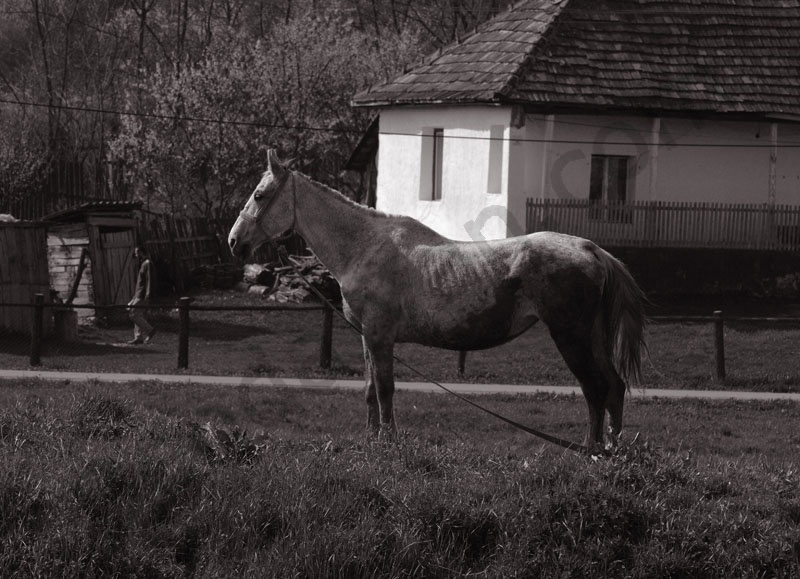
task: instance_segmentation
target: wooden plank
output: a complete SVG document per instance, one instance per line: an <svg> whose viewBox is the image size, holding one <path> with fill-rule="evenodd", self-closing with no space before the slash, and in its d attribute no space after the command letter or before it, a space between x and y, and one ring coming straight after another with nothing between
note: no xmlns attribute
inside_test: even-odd
<svg viewBox="0 0 800 579"><path fill-rule="evenodd" d="M691 244L695 244L702 243L701 238L701 231L698 225L698 223L702 215L702 205L695 210L687 213L687 238Z"/></svg>
<svg viewBox="0 0 800 579"><path fill-rule="evenodd" d="M12 275L13 271L11 263L16 250L12 245L13 241L13 237L11 234L11 229L7 227L0 227L0 283L10 283L12 279Z"/></svg>
<svg viewBox="0 0 800 579"><path fill-rule="evenodd" d="M9 303L10 301L6 296L6 292L4 284L0 284L0 328L7 328L8 320L10 316L9 308L3 305L6 303Z"/></svg>
<svg viewBox="0 0 800 579"><path fill-rule="evenodd" d="M102 240L100 234L99 228L93 227L89 229L90 244L89 249L90 256L95 274L92 279L92 283L95 297L98 305L105 305L109 291L103 271L106 271L105 256L102 250Z"/></svg>
<svg viewBox="0 0 800 579"><path fill-rule="evenodd" d="M104 258L106 265L106 284L110 290L106 300L102 305L127 303L133 293L135 286L136 265L133 255L135 236L133 230L102 233Z"/></svg>
<svg viewBox="0 0 800 579"><path fill-rule="evenodd" d="M716 211L714 203L706 203L704 210L704 222L703 220L704 233L703 240L704 246L709 246L714 236L714 229L716 226Z"/></svg>
<svg viewBox="0 0 800 579"><path fill-rule="evenodd" d="M665 217L665 230L667 239L670 243L678 245L679 241L675 233L675 220L677 207L674 205L664 205Z"/></svg>
<svg viewBox="0 0 800 579"><path fill-rule="evenodd" d="M719 228L720 219L719 218L718 203L713 202L708 204L708 214L707 218L708 228L706 246L710 246L715 239Z"/></svg>
<svg viewBox="0 0 800 579"><path fill-rule="evenodd" d="M99 216L88 215L86 222L91 226L118 227L128 229L132 228L136 225L134 219L127 217Z"/></svg>
<svg viewBox="0 0 800 579"><path fill-rule="evenodd" d="M681 232L680 236L683 243L687 245L691 245L693 241L691 235L691 223L693 211L692 210L692 203L687 202L683 202L681 216Z"/></svg>
<svg viewBox="0 0 800 579"><path fill-rule="evenodd" d="M531 199L526 199L525 208L525 233L528 234L532 233L536 230L531 228L535 227L534 223Z"/></svg>
<svg viewBox="0 0 800 579"><path fill-rule="evenodd" d="M739 206L734 211L734 219L729 220L728 237L729 248L735 248L737 243L737 235L740 230L743 229L745 221L747 217L747 211L746 206ZM745 245L745 249L748 249Z"/></svg>
<svg viewBox="0 0 800 579"><path fill-rule="evenodd" d="M790 227L791 237L792 241L786 245L792 251L796 251L800 250L800 207L796 207L787 212L787 226Z"/></svg>

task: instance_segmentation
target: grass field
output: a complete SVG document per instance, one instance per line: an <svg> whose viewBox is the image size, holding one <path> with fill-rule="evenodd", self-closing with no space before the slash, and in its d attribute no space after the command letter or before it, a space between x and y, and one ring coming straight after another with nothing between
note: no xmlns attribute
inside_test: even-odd
<svg viewBox="0 0 800 579"><path fill-rule="evenodd" d="M559 451L443 395L401 392L395 397L400 434L392 443L369 440L363 433L365 408L359 393L137 383L117 385L0 381L0 577L374 577L788 578L800 576L800 407L792 403L678 401L633 399L627 405L623 445L615 455L595 460ZM363 372L359 338L336 320L333 370L317 369L321 313L195 312L191 322L190 373L267 376L357 377ZM653 324L649 330L650 360L645 362L645 386L800 391L799 326L727 323L728 381L715 382L712 331L710 324ZM402 344L397 354L439 381L575 384L543 328L539 327L501 348L469 354L466 376L456 375L456 354ZM159 333L151 346L127 346L131 328L83 328L77 344L46 343L42 370L175 373L178 327L175 313L166 309L154 316ZM585 403L580 396L482 396L481 401L500 414L571 440L581 440L585 426ZM27 342L0 337L0 368L28 368ZM199 304L247 305L261 301L225 291L196 297ZM398 379L418 379L398 366Z"/></svg>
<svg viewBox="0 0 800 579"><path fill-rule="evenodd" d="M636 399L628 405L625 443L616 455L596 460L560 452L442 395L401 392L397 398L401 434L394 443L374 441L363 436L364 408L358 393L136 383L113 385L19 381L0 383L0 565L3 577L344 577L560 577L693 578L796 577L800 569L800 406L789 403L719 403ZM482 399L495 410L570 438L579 438L584 426L584 400L573 396L490 396Z"/></svg>
<svg viewBox="0 0 800 579"><path fill-rule="evenodd" d="M333 368L325 372L318 368L322 313L314 312L192 312L188 373L263 376L361 377L363 369L360 338L342 321L335 318ZM690 323L652 323L648 331L650 357L644 361L644 386L667 388L734 389L800 392L800 323L727 322L725 340L728 379L723 383L716 382L712 324ZM453 382L572 385L576 382L555 348L544 326L539 325L502 347L468 354L465 376L457 375L457 353L406 344L397 346L397 355L437 380ZM40 368L50 370L176 373L178 316L168 308L157 311L153 318L160 333L149 346L129 346L123 343L133 335L129 326L108 329L81 327L79 343L70 344L47 343ZM28 368L28 340L0 338L0 368ZM217 291L196 296L197 305L263 305L263 299L233 292ZM710 308L691 303L678 308L654 308L652 313L660 315L678 312L710 313ZM419 376L396 364L397 379L417 380ZM733 303L726 312L764 315L764 310L755 312ZM797 316L796 306L783 306L790 313Z"/></svg>

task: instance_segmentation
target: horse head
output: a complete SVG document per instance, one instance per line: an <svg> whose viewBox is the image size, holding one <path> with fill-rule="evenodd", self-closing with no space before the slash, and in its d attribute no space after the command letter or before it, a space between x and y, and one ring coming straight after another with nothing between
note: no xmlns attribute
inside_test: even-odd
<svg viewBox="0 0 800 579"><path fill-rule="evenodd" d="M288 200L294 190L286 186L292 174L290 170L282 165L275 151L271 149L268 152L268 168L241 211L228 236L228 241L232 254L245 259L251 252L264 243L275 239L288 230L293 229L295 224L295 199Z"/></svg>

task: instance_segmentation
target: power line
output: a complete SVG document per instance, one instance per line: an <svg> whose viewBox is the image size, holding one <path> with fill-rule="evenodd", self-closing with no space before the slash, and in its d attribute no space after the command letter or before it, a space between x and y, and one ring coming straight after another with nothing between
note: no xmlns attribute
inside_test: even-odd
<svg viewBox="0 0 800 579"><path fill-rule="evenodd" d="M50 104L0 98L0 103L5 104L79 112L146 118L176 122L199 122L208 124L280 129L361 134L360 130L352 129L335 128L268 123L255 121L241 121L218 118L195 117L185 115L158 113L151 113L131 111L124 111L95 107Z"/></svg>
<svg viewBox="0 0 800 579"><path fill-rule="evenodd" d="M212 118L173 114L124 111L95 107L50 104L0 98L0 104L35 107L85 113L105 114L136 117L176 122L196 122L216 125L300 131L325 132L339 134L362 135L363 131L358 129L336 128L305 125L295 125L283 123L270 123L255 121L240 121L221 118ZM443 138L456 140L489 141L505 141L519 143L542 143L547 144L629 146L649 147L655 144L645 140L619 140L551 139L528 137L496 137L477 135L457 135L444 133ZM767 149L775 147L786 149L800 148L800 142L790 141L774 145L768 142L747 144L733 142L682 143L671 141L658 143L662 147L753 149ZM638 132L635 128L631 128L564 120L554 120L556 124L587 127L612 133ZM432 135L416 132L382 131L381 135L409 137L432 137Z"/></svg>

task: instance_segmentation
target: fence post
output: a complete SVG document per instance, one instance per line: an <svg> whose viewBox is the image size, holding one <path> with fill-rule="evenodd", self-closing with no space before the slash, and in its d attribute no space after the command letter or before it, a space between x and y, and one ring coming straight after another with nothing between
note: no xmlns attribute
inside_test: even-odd
<svg viewBox="0 0 800 579"><path fill-rule="evenodd" d="M29 365L36 366L40 365L41 357L43 333L44 311L44 295L40 293L34 294L33 306L34 304L31 331L31 344Z"/></svg>
<svg viewBox="0 0 800 579"><path fill-rule="evenodd" d="M179 329L178 352L178 360L177 364L179 369L184 369L188 368L189 350L189 328L190 312L189 310L191 298L182 296L179 300Z"/></svg>
<svg viewBox="0 0 800 579"><path fill-rule="evenodd" d="M717 310L713 312L715 331L715 347L716 369L716 378L720 381L724 381L726 376L725 365L724 338L724 320L722 311Z"/></svg>
<svg viewBox="0 0 800 579"><path fill-rule="evenodd" d="M463 350L460 350L458 356L458 376L464 376L465 372L465 367L467 352Z"/></svg>
<svg viewBox="0 0 800 579"><path fill-rule="evenodd" d="M330 306L326 305L323 308L323 320L319 364L321 369L328 369L331 367L332 353L332 341L333 319L333 310Z"/></svg>

